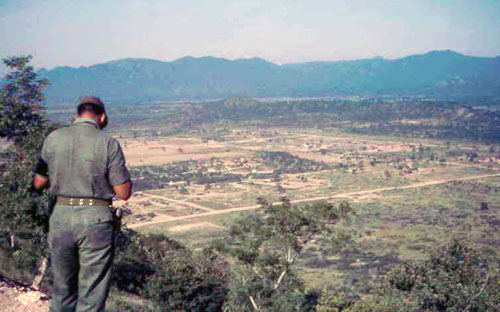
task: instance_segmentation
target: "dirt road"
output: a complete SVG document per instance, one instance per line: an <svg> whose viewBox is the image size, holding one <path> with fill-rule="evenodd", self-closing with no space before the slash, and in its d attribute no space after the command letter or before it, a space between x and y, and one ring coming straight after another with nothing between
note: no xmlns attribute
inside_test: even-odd
<svg viewBox="0 0 500 312"><path fill-rule="evenodd" d="M483 179L493 177L500 177L500 173L494 174L487 174L472 176L449 179L445 179L435 180L403 186L392 187L388 187L344 193L327 196L322 196L302 199L292 200L291 203L300 203L347 197L357 195L361 195L396 190L401 190L426 187L426 186L437 185L455 181L462 181ZM258 209L261 205L252 205L226 209L209 211L204 213L175 217L165 216L159 217L154 220L128 225L129 228L133 229L162 223L179 221L203 217L225 214L235 212L245 211ZM276 202L272 204L277 206L281 202Z"/></svg>
<svg viewBox="0 0 500 312"><path fill-rule="evenodd" d="M182 205L188 206L192 208L202 210L211 212L215 210L210 208L195 204L190 202L177 200L163 196L146 193L143 193L143 196L160 199L163 200Z"/></svg>

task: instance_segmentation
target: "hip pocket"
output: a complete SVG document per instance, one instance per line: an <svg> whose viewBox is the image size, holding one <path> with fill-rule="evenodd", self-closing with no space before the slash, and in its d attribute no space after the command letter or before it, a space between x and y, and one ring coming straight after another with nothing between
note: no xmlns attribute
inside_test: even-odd
<svg viewBox="0 0 500 312"><path fill-rule="evenodd" d="M83 244L80 248L90 250L95 250L105 248L111 246L113 242L114 229L113 225L111 221L107 221L88 225L85 229L83 234L84 236Z"/></svg>

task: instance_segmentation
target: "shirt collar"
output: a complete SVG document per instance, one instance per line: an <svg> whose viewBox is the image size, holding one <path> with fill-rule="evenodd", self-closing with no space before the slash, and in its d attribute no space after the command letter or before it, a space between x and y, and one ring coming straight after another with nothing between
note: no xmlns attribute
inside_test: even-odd
<svg viewBox="0 0 500 312"><path fill-rule="evenodd" d="M76 118L73 122L72 124L74 125L87 124L91 124L95 126L96 128L100 129L99 125L96 120L85 118Z"/></svg>

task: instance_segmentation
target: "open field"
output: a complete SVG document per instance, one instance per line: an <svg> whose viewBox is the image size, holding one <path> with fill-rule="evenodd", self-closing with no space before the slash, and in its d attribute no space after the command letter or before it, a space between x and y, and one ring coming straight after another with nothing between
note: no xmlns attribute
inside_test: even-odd
<svg viewBox="0 0 500 312"><path fill-rule="evenodd" d="M478 178L496 174L500 168L499 161L496 155L482 155L473 162L464 160L463 156L451 157L446 155L452 148L481 152L481 146L463 143L450 147L449 143L434 141L396 141L311 130L271 129L250 131L236 129L221 142L210 141L204 142L198 137L172 137L152 140L145 138L121 140L122 145L130 166L134 169L146 166L146 174L140 173L135 180L146 180L155 175L154 168L173 166L179 162L191 162L193 166L180 170L182 175L189 171L199 171L237 176L237 181L206 183L189 183L189 178L176 181L166 173L158 173L165 182L161 188L148 188L137 193L128 203L134 214L154 213L160 216L188 218L201 213L208 214L220 210L254 210L257 197L262 197L269 201L276 201L281 197L285 196L297 202L345 197L358 202L367 196L396 188L411 188L444 183L448 180ZM282 156L273 162L258 156L259 151L274 152L287 152L294 158L291 165L285 168L279 167ZM311 160L305 168L293 168L298 163L297 159ZM147 225L134 222L133 218L128 219L134 227Z"/></svg>
<svg viewBox="0 0 500 312"><path fill-rule="evenodd" d="M128 203L115 203L127 207L133 213L124 218L129 228L145 233L163 233L193 248L202 248L213 239L225 237L233 221L258 209L257 197L279 204L280 198L287 197L296 205L321 200L336 203L346 199L355 210L349 221L341 222L341 230L352 238L351 246L339 253L327 242L319 241L312 243L300 258L300 273L311 287L333 286L359 292L370 292L370 275L374 280L393 265L405 259L417 259L436 244L455 235L465 236L480 249L490 250L497 248L500 243L500 164L498 155L489 146L466 141L414 140L344 134L333 130L273 128L235 129L226 134L223 141L204 140L195 134L152 139L144 138L123 138L121 142L137 184L142 187ZM139 181L157 181L150 185Z"/></svg>

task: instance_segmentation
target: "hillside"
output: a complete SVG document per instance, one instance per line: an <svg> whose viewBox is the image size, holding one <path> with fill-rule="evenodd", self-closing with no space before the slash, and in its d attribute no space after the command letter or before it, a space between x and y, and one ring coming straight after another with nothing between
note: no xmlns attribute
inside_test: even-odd
<svg viewBox="0 0 500 312"><path fill-rule="evenodd" d="M271 96L329 96L358 94L367 95L417 95L447 97L491 96L500 97L500 56L495 58L466 56L452 51L434 51L421 55L415 55L393 60L378 58L348 61L326 62L314 62L278 65L259 58L230 60L212 57L186 57L170 62L146 59L123 59L86 67L58 67L51 70L40 69L37 74L52 81L46 92L49 102L73 101L83 94L97 94L109 101L122 102L186 99L224 98L230 96L264 97Z"/></svg>

